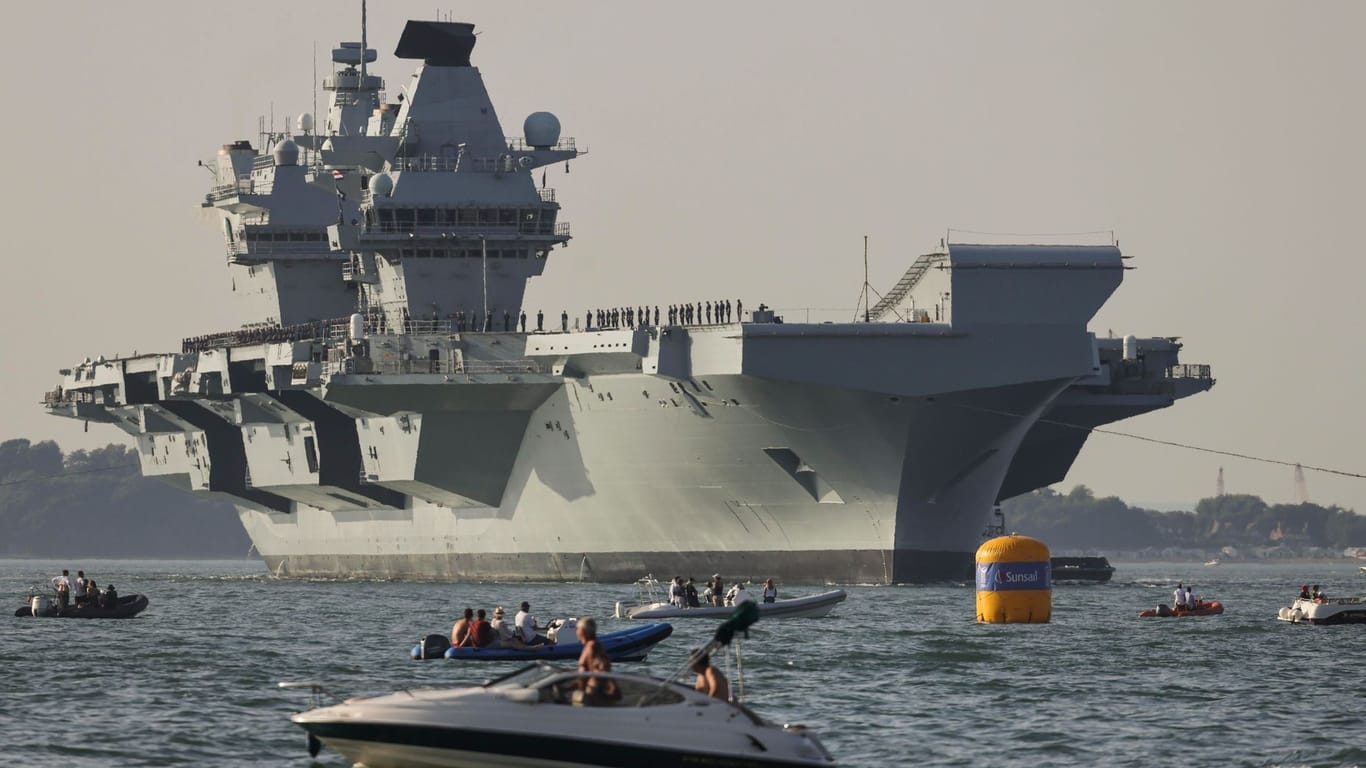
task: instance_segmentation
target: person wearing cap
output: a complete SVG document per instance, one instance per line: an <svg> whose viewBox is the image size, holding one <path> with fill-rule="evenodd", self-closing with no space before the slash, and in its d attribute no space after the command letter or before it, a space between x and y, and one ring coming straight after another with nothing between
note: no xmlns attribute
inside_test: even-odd
<svg viewBox="0 0 1366 768"><path fill-rule="evenodd" d="M502 645L507 643L513 639L512 628L504 621L505 613L503 606L497 606L492 614L493 619L490 625L498 639L497 645Z"/></svg>
<svg viewBox="0 0 1366 768"><path fill-rule="evenodd" d="M711 665L707 654L700 649L696 649L689 655L690 667L698 675L695 684L695 690L702 692L710 697L729 702L730 694L728 681L724 674Z"/></svg>
<svg viewBox="0 0 1366 768"><path fill-rule="evenodd" d="M530 613L530 606L528 602L524 601L515 617L514 622L517 637L525 646L537 646L549 643L548 638L538 632L540 628L534 615Z"/></svg>

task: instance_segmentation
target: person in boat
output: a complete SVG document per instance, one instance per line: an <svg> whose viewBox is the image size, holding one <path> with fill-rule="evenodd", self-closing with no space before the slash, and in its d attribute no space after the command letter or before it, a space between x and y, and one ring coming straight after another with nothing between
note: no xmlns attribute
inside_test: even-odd
<svg viewBox="0 0 1366 768"><path fill-rule="evenodd" d="M670 587L670 605L677 608L681 608L686 607L686 601L685 590L681 576L675 576L672 581Z"/></svg>
<svg viewBox="0 0 1366 768"><path fill-rule="evenodd" d="M56 593L59 612L69 606L71 590L72 587L69 574L69 570L63 569L61 575L53 578L52 583Z"/></svg>
<svg viewBox="0 0 1366 768"><path fill-rule="evenodd" d="M110 584L105 590L100 606L107 608L113 608L118 606L118 594L113 584Z"/></svg>
<svg viewBox="0 0 1366 768"><path fill-rule="evenodd" d="M772 578L768 578L765 583L765 587L763 591L763 603L772 603L776 602L777 594L777 590Z"/></svg>
<svg viewBox="0 0 1366 768"><path fill-rule="evenodd" d="M1299 598L1307 600L1311 599L1311 594L1308 585L1301 585L1299 596Z"/></svg>
<svg viewBox="0 0 1366 768"><path fill-rule="evenodd" d="M88 584L83 570L78 570L77 576L73 592L73 597L74 605L78 607L83 606L87 601L87 592Z"/></svg>
<svg viewBox="0 0 1366 768"><path fill-rule="evenodd" d="M756 602L754 596L748 591L744 582L737 582L728 593L726 601L727 605L734 606L738 606L746 602Z"/></svg>
<svg viewBox="0 0 1366 768"><path fill-rule="evenodd" d="M1183 584L1179 583L1174 591L1173 596L1174 602L1172 607L1176 610L1185 610L1187 606L1186 599L1186 595Z"/></svg>
<svg viewBox="0 0 1366 768"><path fill-rule="evenodd" d="M464 609L463 614L453 625L451 636L450 638L452 647L463 647L468 645L469 633L470 626L472 622L474 614L472 609L468 607Z"/></svg>
<svg viewBox="0 0 1366 768"><path fill-rule="evenodd" d="M576 635L583 648L579 658L578 667L581 672L611 672L611 660L597 637L596 621L591 617L584 617L578 620L576 627ZM582 679L583 704L590 706L601 705L620 698L620 691L612 679L589 676Z"/></svg>
<svg viewBox="0 0 1366 768"><path fill-rule="evenodd" d="M700 607L699 597L693 577L689 577L685 585L685 603L688 608L695 608Z"/></svg>
<svg viewBox="0 0 1366 768"><path fill-rule="evenodd" d="M504 621L505 611L502 606L497 606L494 610L493 615L493 619L490 625L498 638L498 645L507 645L511 643L513 639L513 631L511 626Z"/></svg>
<svg viewBox="0 0 1366 768"><path fill-rule="evenodd" d="M99 607L101 600L100 591L96 582L94 579L89 579L87 585L87 597L86 604L95 607Z"/></svg>
<svg viewBox="0 0 1366 768"><path fill-rule="evenodd" d="M722 672L710 664L709 656L700 649L695 649L690 656L690 667L697 675L695 690L702 692L710 697L729 702L730 696L728 680Z"/></svg>
<svg viewBox="0 0 1366 768"><path fill-rule="evenodd" d="M524 601L515 617L514 622L517 637L525 646L536 646L543 645L549 642L545 636L539 633L540 628L534 615L530 613L530 606L528 602Z"/></svg>
<svg viewBox="0 0 1366 768"><path fill-rule="evenodd" d="M499 638L487 619L485 610L481 608L476 611L476 616L468 631L469 645L473 647L493 647L497 645Z"/></svg>
<svg viewBox="0 0 1366 768"><path fill-rule="evenodd" d="M1185 589L1185 601L1188 610L1194 610L1199 607L1199 603L1193 593L1192 587L1188 586Z"/></svg>
<svg viewBox="0 0 1366 768"><path fill-rule="evenodd" d="M724 583L718 573L713 576L712 593L712 605L718 607L725 606L725 596Z"/></svg>
<svg viewBox="0 0 1366 768"><path fill-rule="evenodd" d="M1319 603L1326 602L1327 598L1326 593L1322 592L1319 585L1315 584L1312 588L1311 598L1314 602Z"/></svg>

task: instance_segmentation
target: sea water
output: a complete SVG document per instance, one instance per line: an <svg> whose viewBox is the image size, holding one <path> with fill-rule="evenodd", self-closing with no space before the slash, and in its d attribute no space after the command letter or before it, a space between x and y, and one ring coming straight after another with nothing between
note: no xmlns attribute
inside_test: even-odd
<svg viewBox="0 0 1366 768"><path fill-rule="evenodd" d="M972 584L853 588L829 618L760 621L741 644L744 701L771 721L810 725L844 766L1352 766L1366 764L1366 699L1363 695L1366 626L1313 627L1276 621L1277 608L1289 604L1302 584L1320 583L1330 595L1366 594L1366 578L1351 563L1307 563L1276 565L1121 564L1111 583L1055 587L1052 624L977 625ZM425 633L447 632L462 608L504 606L510 615L526 599L539 619L592 615L610 632L630 623L610 619L615 601L633 598L631 585L559 584L477 584L277 580L256 561L0 561L0 595L7 596L0 639L0 752L9 766L346 766L335 752L308 759L304 735L287 717L309 706L306 692L279 690L279 680L320 680L343 695L379 694L403 688L474 684L509 670L513 665L409 660L409 650ZM14 618L29 587L46 582L64 567L150 598L150 609L133 621ZM676 620L674 635L642 663L619 666L668 675L716 629L714 620ZM1177 580L1227 607L1220 617L1140 620L1137 612L1169 600ZM785 597L820 591L821 586L780 585Z"/></svg>

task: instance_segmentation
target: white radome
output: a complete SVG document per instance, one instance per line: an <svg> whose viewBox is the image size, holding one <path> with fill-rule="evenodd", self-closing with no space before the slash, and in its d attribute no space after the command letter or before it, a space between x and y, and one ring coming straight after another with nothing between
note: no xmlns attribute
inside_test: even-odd
<svg viewBox="0 0 1366 768"><path fill-rule="evenodd" d="M537 149L548 149L553 146L559 141L561 126L557 117L551 113L542 111L530 114L524 122L524 136L528 144Z"/></svg>
<svg viewBox="0 0 1366 768"><path fill-rule="evenodd" d="M275 166L292 166L298 164L299 152L298 145L294 143L291 139L285 138L278 142L272 151L273 160Z"/></svg>
<svg viewBox="0 0 1366 768"><path fill-rule="evenodd" d="M369 190L374 197L387 197L392 194L394 187L394 182L392 177L386 173L380 173L371 177L368 186Z"/></svg>

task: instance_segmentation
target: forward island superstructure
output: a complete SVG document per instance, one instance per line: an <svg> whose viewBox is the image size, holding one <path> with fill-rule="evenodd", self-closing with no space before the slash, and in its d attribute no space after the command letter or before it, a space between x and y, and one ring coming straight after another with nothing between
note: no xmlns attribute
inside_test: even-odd
<svg viewBox="0 0 1366 768"><path fill-rule="evenodd" d="M136 438L143 474L233 501L258 552L280 576L345 576L424 579L633 581L644 573L717 573L800 582L895 582L971 578L971 554L997 500L1060 480L1094 426L1161 407L1213 385L1207 366L1181 366L1176 339L1096 339L1087 324L1120 283L1126 264L1117 246L947 244L918 260L861 323L791 323L762 306L688 316L655 307L524 319L523 291L571 236L554 191L537 182L536 169L583 155L548 112L527 117L522 138L506 138L472 57L472 24L409 21L394 56L419 62L400 99L386 102L382 81L367 70L377 54L363 43L337 47L322 126L305 114L291 135L272 134L259 150L244 140L225 145L211 165L217 180L203 204L221 213L233 286L256 322L236 331L186 339L180 352L83 361L45 399L52 414L116 425Z"/></svg>

